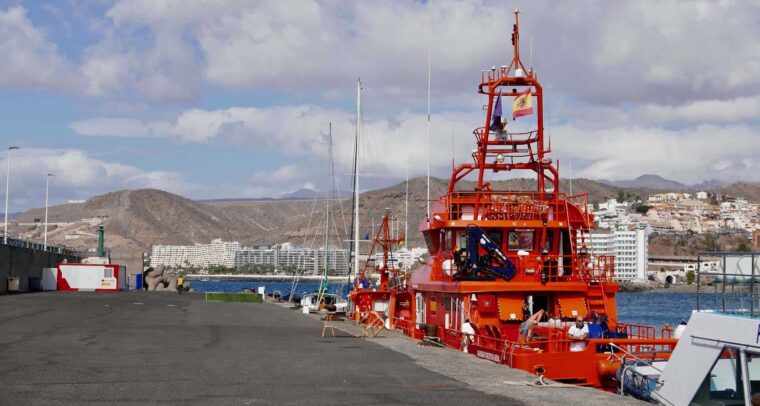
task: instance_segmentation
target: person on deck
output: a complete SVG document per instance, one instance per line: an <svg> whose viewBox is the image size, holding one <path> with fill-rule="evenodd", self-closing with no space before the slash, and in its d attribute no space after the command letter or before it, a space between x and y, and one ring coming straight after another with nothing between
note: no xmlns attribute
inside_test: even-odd
<svg viewBox="0 0 760 406"><path fill-rule="evenodd" d="M461 331L463 335L463 351L467 353L467 348L468 344L474 343L474 337L476 333L475 329L471 322L469 318L464 321L461 328Z"/></svg>
<svg viewBox="0 0 760 406"><path fill-rule="evenodd" d="M587 325L586 325L582 316L577 316L575 324L570 327L568 334L571 340L574 340L570 344L570 352L576 352L583 351L586 346L586 340L589 335L589 329Z"/></svg>
<svg viewBox="0 0 760 406"><path fill-rule="evenodd" d="M183 289L184 280L182 275L179 275L177 279L177 289L180 295L182 293Z"/></svg>

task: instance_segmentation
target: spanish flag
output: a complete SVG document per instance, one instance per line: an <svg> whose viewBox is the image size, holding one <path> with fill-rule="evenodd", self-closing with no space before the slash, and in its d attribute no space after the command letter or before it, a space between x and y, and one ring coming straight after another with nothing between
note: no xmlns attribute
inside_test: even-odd
<svg viewBox="0 0 760 406"><path fill-rule="evenodd" d="M513 118L514 119L517 117L528 115L533 113L532 99L531 88L528 88L527 90L518 94L515 99L512 106Z"/></svg>

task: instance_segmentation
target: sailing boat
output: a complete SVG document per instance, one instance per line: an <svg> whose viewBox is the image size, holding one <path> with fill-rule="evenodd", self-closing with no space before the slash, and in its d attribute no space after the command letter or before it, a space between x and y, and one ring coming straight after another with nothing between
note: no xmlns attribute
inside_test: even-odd
<svg viewBox="0 0 760 406"><path fill-rule="evenodd" d="M301 305L305 312L317 312L323 309L340 312L344 312L347 306L346 300L336 294L328 293L329 285L328 274L330 261L329 255L331 219L331 201L333 198L334 175L333 160L332 137L332 126L330 122L329 128L328 143L328 181L327 194L325 200L325 229L324 252L324 264L322 272L322 278L317 292L305 295L301 300Z"/></svg>

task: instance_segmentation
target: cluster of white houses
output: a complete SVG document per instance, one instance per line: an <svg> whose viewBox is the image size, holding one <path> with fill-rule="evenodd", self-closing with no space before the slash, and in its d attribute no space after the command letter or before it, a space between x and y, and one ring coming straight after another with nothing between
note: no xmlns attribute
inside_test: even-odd
<svg viewBox="0 0 760 406"><path fill-rule="evenodd" d="M261 265L270 266L277 270L288 268L301 270L306 273L320 274L325 270L325 263L330 273L335 274L348 274L350 258L348 249L334 248L326 250L322 248L307 248L288 243L271 246L263 246L254 248L242 247L238 241L226 242L216 238L209 244L181 245L154 245L151 252L150 263L153 268L160 265L176 268L190 267L201 268L212 266L223 266L231 268L240 268L249 265ZM402 267L409 267L428 251L423 248L414 248L409 250L402 248L391 255L391 261ZM382 261L382 255L377 255L375 261Z"/></svg>

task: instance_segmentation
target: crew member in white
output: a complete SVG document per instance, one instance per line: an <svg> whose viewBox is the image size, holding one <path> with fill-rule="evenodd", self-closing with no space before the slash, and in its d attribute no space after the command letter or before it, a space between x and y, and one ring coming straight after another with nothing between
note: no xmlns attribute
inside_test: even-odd
<svg viewBox="0 0 760 406"><path fill-rule="evenodd" d="M575 324L570 327L568 334L571 340L574 340L570 344L570 352L576 352L583 351L586 346L586 340L589 335L589 330L588 326L584 322L583 316L577 316Z"/></svg>

